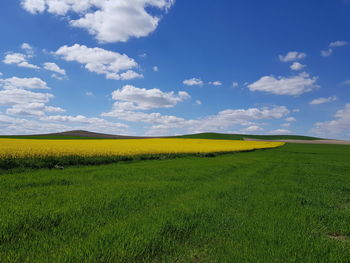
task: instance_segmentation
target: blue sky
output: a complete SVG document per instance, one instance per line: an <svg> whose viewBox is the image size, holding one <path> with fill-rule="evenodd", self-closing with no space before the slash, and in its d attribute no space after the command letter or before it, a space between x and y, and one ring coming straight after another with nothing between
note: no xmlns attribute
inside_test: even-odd
<svg viewBox="0 0 350 263"><path fill-rule="evenodd" d="M304 134L331 138L350 139L350 2L345 0L294 0L269 0L265 1L241 0L201 1L185 0L4 0L0 2L0 129L0 134L25 134L55 132L76 129L118 134L145 135L168 135L201 132L217 132L263 134Z"/></svg>

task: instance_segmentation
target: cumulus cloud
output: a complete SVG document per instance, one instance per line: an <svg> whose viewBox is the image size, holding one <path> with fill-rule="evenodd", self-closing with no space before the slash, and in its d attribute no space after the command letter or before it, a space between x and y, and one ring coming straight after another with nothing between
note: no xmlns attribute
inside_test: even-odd
<svg viewBox="0 0 350 263"><path fill-rule="evenodd" d="M334 119L330 121L314 123L314 129L313 127L312 131L318 134L325 135L341 135L341 134L345 137L349 133L350 127L350 103L347 103L343 109L338 110L334 116Z"/></svg>
<svg viewBox="0 0 350 263"><path fill-rule="evenodd" d="M241 130L241 132L247 132L247 133L251 132L255 132L263 130L262 128L256 125L251 125L253 126L250 126Z"/></svg>
<svg viewBox="0 0 350 263"><path fill-rule="evenodd" d="M205 83L200 79L196 78L191 78L193 79L188 79L183 81L183 84L189 86L201 86Z"/></svg>
<svg viewBox="0 0 350 263"><path fill-rule="evenodd" d="M321 51L321 55L324 57L328 57L332 55L333 51L333 49L326 49L328 50L323 50Z"/></svg>
<svg viewBox="0 0 350 263"><path fill-rule="evenodd" d="M61 75L66 76L66 72L65 70L60 68L56 63L51 62L47 62L45 63L44 64L44 69L57 73Z"/></svg>
<svg viewBox="0 0 350 263"><path fill-rule="evenodd" d="M1 79L0 80L0 87L1 87L5 89L17 89L21 88L28 89L49 89L46 82L42 80L39 78L25 78L11 77L13 78Z"/></svg>
<svg viewBox="0 0 350 263"><path fill-rule="evenodd" d="M337 48L347 46L349 45L349 42L345 41L333 41L335 42L331 42L328 46L328 49L326 50L321 51L321 55L324 57L328 57L332 55L333 53L335 48Z"/></svg>
<svg viewBox="0 0 350 263"><path fill-rule="evenodd" d="M103 113L102 116L114 117L123 120L134 122L141 122L153 124L148 134L161 134L168 133L169 135L170 130L179 129L188 132L220 131L222 131L235 125L244 126L255 126L255 121L271 119L280 119L287 115L290 111L284 106L275 106L268 108L230 109L222 111L215 115L205 117L200 119L188 120L180 117L168 115L163 115L159 113L148 113L136 111L128 111L117 109L110 111L112 112Z"/></svg>
<svg viewBox="0 0 350 263"><path fill-rule="evenodd" d="M154 66L153 69L154 72L159 72L159 70L158 66Z"/></svg>
<svg viewBox="0 0 350 263"><path fill-rule="evenodd" d="M39 116L44 116L46 112L54 113L65 112L65 110L59 107L47 106L43 103L35 103L31 102L26 104L20 103L22 104L16 104L10 108L6 109L6 114L13 115L20 115Z"/></svg>
<svg viewBox="0 0 350 263"><path fill-rule="evenodd" d="M234 81L232 84L232 87L235 88L239 86L239 83Z"/></svg>
<svg viewBox="0 0 350 263"><path fill-rule="evenodd" d="M336 101L338 98L335 96L330 96L332 97L323 98L323 97L312 100L309 104L313 105L317 105L327 103Z"/></svg>
<svg viewBox="0 0 350 263"><path fill-rule="evenodd" d="M44 93L34 92L22 89L7 89L3 90L0 90L0 106L15 105L19 105L30 104L35 103L40 104L49 102L50 99L53 98L53 95L48 93Z"/></svg>
<svg viewBox="0 0 350 263"><path fill-rule="evenodd" d="M33 50L33 46L32 48L28 43L23 43L21 46L22 49L27 50Z"/></svg>
<svg viewBox="0 0 350 263"><path fill-rule="evenodd" d="M34 49L31 45L27 43L23 43L21 46L21 50L22 48L27 54L28 58L32 57L34 54Z"/></svg>
<svg viewBox="0 0 350 263"><path fill-rule="evenodd" d="M306 67L306 66L298 62L294 62L290 67L292 70L297 71L301 70Z"/></svg>
<svg viewBox="0 0 350 263"><path fill-rule="evenodd" d="M156 108L169 108L174 107L178 103L190 98L190 96L187 92L181 91L177 93L173 92L164 92L158 89L150 89L138 88L130 85L126 85L120 89L116 90L112 93L112 98L117 101L114 105L115 109L120 110L148 110Z"/></svg>
<svg viewBox="0 0 350 263"><path fill-rule="evenodd" d="M329 47L337 47L348 46L349 44L349 42L345 41L334 41L336 42L331 42L329 45Z"/></svg>
<svg viewBox="0 0 350 263"><path fill-rule="evenodd" d="M291 134L292 132L290 130L286 129L275 129L277 130L273 130L269 132L270 134L277 135L282 135Z"/></svg>
<svg viewBox="0 0 350 263"><path fill-rule="evenodd" d="M7 115L0 115L0 127L2 134L38 134L56 132L71 130L87 130L95 132L111 133L120 134L127 134L128 126L120 123L110 122L100 118L89 118L85 116L80 115L76 116L65 116L59 115L48 117L50 116L34 116L40 118L35 120L29 119L19 118Z"/></svg>
<svg viewBox="0 0 350 263"><path fill-rule="evenodd" d="M19 67L29 68L36 69L40 69L40 67L36 65L29 63L28 60L30 57L29 55L18 53L10 53L4 56L6 57L3 59L3 63L8 64L13 64L18 66Z"/></svg>
<svg viewBox="0 0 350 263"><path fill-rule="evenodd" d="M308 74L304 72L298 75L290 77L280 77L276 78L273 76L265 76L261 78L257 81L253 83L248 85L248 88L252 91L260 91L274 94L279 95L289 95L293 96L300 95L304 93L309 92L319 87L316 83L318 77L312 77Z"/></svg>
<svg viewBox="0 0 350 263"><path fill-rule="evenodd" d="M285 55L279 55L279 57L280 61L285 62L291 62L300 60L306 57L307 56L306 54L301 52L292 51L290 52L289 52Z"/></svg>
<svg viewBox="0 0 350 263"><path fill-rule="evenodd" d="M54 96L49 93L37 92L29 91L37 89L45 90L49 89L46 82L38 78L23 78L14 77L6 79L0 79L0 106L6 106L6 113L10 115L18 115L39 116L43 116L49 112L64 112L65 110L59 107L48 106L47 104Z"/></svg>
<svg viewBox="0 0 350 263"><path fill-rule="evenodd" d="M290 127L291 125L291 123L285 123L280 126L284 127Z"/></svg>
<svg viewBox="0 0 350 263"><path fill-rule="evenodd" d="M296 120L296 118L294 117L289 117L285 119L285 121L290 122L295 122Z"/></svg>
<svg viewBox="0 0 350 263"><path fill-rule="evenodd" d="M344 80L346 81L342 82L342 85L350 85L350 79L348 80Z"/></svg>
<svg viewBox="0 0 350 263"><path fill-rule="evenodd" d="M11 116L5 115L0 115L0 125L1 133L9 135L14 134L28 134L45 133L61 131L67 130L70 128L64 125L52 123L47 123L40 121L24 119L25 118L16 118Z"/></svg>
<svg viewBox="0 0 350 263"><path fill-rule="evenodd" d="M110 51L100 48L89 48L83 45L76 44L72 46L63 46L58 49L54 54L58 56L67 61L74 61L84 65L87 70L95 73L105 75L107 79L123 80L127 80L144 77L142 75L135 72L132 69L137 67L138 65L134 59L130 58L126 55L115 52Z"/></svg>
<svg viewBox="0 0 350 263"><path fill-rule="evenodd" d="M215 82L211 82L208 84L215 86L222 86L222 82L220 81L213 81Z"/></svg>
<svg viewBox="0 0 350 263"><path fill-rule="evenodd" d="M42 13L46 11L52 14L67 17L71 26L85 29L98 40L101 42L124 42L133 37L144 37L155 31L158 26L160 20L161 14L165 12L174 4L175 0L120 0L116 1L110 0L84 0L80 1L64 0L22 0L21 2L24 9L33 14ZM151 8L159 14L151 14L148 9ZM75 16L69 16L72 12Z"/></svg>
<svg viewBox="0 0 350 263"><path fill-rule="evenodd" d="M87 117L83 115L72 116L68 115L53 115L49 116L45 116L40 118L41 121L51 122L64 124L72 129L87 130L96 132L111 133L127 134L128 125L116 122L111 122L101 118L91 117Z"/></svg>
<svg viewBox="0 0 350 263"><path fill-rule="evenodd" d="M195 103L197 105L202 105L202 101L198 100L196 100Z"/></svg>
<svg viewBox="0 0 350 263"><path fill-rule="evenodd" d="M46 105L54 96L52 94L48 93L34 92L23 89L8 89L0 90L0 106L6 106L6 113L12 115L17 115L40 116L44 116L46 112L64 112L65 110L59 107L55 107Z"/></svg>

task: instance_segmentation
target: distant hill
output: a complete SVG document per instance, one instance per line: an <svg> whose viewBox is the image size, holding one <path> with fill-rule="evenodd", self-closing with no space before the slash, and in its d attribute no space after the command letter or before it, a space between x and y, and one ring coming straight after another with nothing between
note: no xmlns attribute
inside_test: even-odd
<svg viewBox="0 0 350 263"><path fill-rule="evenodd" d="M0 136L0 138L4 138L25 139L137 139L146 138L144 137L130 136L116 135L97 133L81 130L72 130L74 131L69 131L57 133L44 134L30 135L18 135Z"/></svg>
<svg viewBox="0 0 350 263"><path fill-rule="evenodd" d="M178 136L160 137L143 137L133 136L115 135L99 133L92 132L80 130L72 130L74 131L69 131L57 133L44 134L30 135L18 135L0 136L0 138L28 139L132 139L155 138L185 138L208 139L231 140L242 140L245 138L251 139L270 140L323 140L315 137L292 135L257 135L235 134L209 133L203 133L183 135Z"/></svg>
<svg viewBox="0 0 350 263"><path fill-rule="evenodd" d="M207 139L211 139L232 140L242 140L245 138L253 139L270 140L323 140L320 138L306 136L292 135L257 135L237 134L233 134L211 133L199 133L197 134L191 134L187 135L175 136L177 138L190 138Z"/></svg>

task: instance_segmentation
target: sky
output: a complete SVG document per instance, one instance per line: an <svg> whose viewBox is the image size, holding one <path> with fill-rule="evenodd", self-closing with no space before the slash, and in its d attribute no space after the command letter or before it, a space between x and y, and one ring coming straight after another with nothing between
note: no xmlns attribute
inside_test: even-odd
<svg viewBox="0 0 350 263"><path fill-rule="evenodd" d="M341 139L350 139L350 1L346 0L234 0L58 0L1 0L0 5L0 134L37 134L81 129L90 131L117 134L158 136L205 132L256 134L296 134Z"/></svg>

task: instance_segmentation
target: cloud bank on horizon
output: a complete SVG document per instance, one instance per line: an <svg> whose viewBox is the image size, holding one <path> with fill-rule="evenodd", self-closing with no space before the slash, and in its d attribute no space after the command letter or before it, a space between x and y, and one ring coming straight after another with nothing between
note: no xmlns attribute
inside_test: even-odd
<svg viewBox="0 0 350 263"><path fill-rule="evenodd" d="M225 0L218 6L208 0L200 4L173 0L4 0L0 5L0 17L8 27L1 26L5 40L0 44L1 59L0 72L0 134L25 134L54 132L77 129L108 133L138 135L168 135L203 132L247 133L262 134L301 134L346 139L350 139L350 48L346 26L335 18L331 21L321 21L317 13L325 12L324 7L319 6L311 16L306 10L313 4L300 0L291 3L277 4L273 1L267 1L266 5L277 9L290 5L290 13L286 13L285 28L280 29L275 25L281 18L273 13L260 17L259 8L248 11L249 5ZM310 25L315 35L308 39L303 30L304 24L313 19L318 22ZM287 20L293 13L294 8L300 10L300 22L294 24ZM324 28L322 24L328 24L330 29L327 40L316 28ZM350 5L339 0L339 4L329 3L334 8L339 5L350 14ZM227 11L238 12L234 20ZM292 29L291 36L284 36L287 28ZM255 20L247 21L248 17L256 15ZM238 18L248 22L237 23ZM340 18L350 21L349 16ZM258 35L263 29L264 37Z"/></svg>

